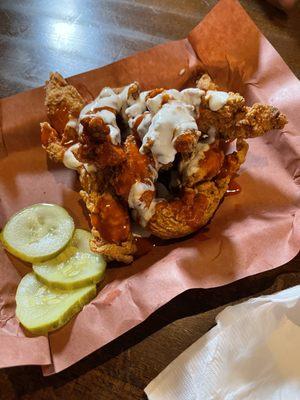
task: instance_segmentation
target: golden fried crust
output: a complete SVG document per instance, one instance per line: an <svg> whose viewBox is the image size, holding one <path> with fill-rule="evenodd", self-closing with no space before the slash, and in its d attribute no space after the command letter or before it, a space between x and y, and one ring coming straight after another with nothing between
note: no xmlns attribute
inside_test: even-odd
<svg viewBox="0 0 300 400"><path fill-rule="evenodd" d="M62 161L64 156L65 150L64 146L58 143L51 143L47 146L46 150L49 157L49 158L55 162L60 162Z"/></svg>
<svg viewBox="0 0 300 400"><path fill-rule="evenodd" d="M220 171L224 162L224 152L218 148L211 147L206 151L204 153L204 158L199 160L191 175L188 175L188 166L183 172L182 180L184 185L188 187L192 187L198 182L210 180L217 175Z"/></svg>
<svg viewBox="0 0 300 400"><path fill-rule="evenodd" d="M74 86L68 84L64 78L59 73L55 72L50 74L50 78L46 83L46 99L45 104L47 108L47 114L51 124L61 135L70 117L78 117L79 114L84 105L84 100Z"/></svg>
<svg viewBox="0 0 300 400"><path fill-rule="evenodd" d="M115 260L120 262L129 263L133 261L133 255L137 249L132 235L129 236L128 240L124 241L121 243L109 243L104 240L97 229L93 226L92 230L93 238L90 242L91 250L103 255L107 261ZM79 172L80 182L85 190L81 190L80 194L88 210L92 215L98 211L98 205L101 194L98 190L98 183L95 174L87 173L84 168L81 168Z"/></svg>
<svg viewBox="0 0 300 400"><path fill-rule="evenodd" d="M129 263L133 262L133 254L138 250L134 242L133 237L130 237L129 240L124 242L120 244L108 243L102 240L99 235L98 232L92 229L93 238L90 242L90 246L91 250L102 255L108 262L115 260L120 262Z"/></svg>
<svg viewBox="0 0 300 400"><path fill-rule="evenodd" d="M219 111L210 111L208 103L208 99L204 97L202 100L197 122L199 129L203 132L207 132L213 126L219 134L219 137L226 140L233 140L239 138L248 138L260 136L273 129L282 129L287 122L287 118L275 107L256 103L251 107L245 107L245 100L240 94L229 92L229 97L225 105ZM197 83L197 87L204 90L218 90L218 86L214 83L208 74L203 74Z"/></svg>
<svg viewBox="0 0 300 400"><path fill-rule="evenodd" d="M184 153L191 152L195 149L198 139L198 134L195 132L188 130L182 134L178 136L175 140L174 145L175 148L178 153Z"/></svg>
<svg viewBox="0 0 300 400"><path fill-rule="evenodd" d="M211 77L207 74L203 74L197 82L196 86L200 89L207 91L208 90L218 90L218 86L212 81Z"/></svg>
<svg viewBox="0 0 300 400"><path fill-rule="evenodd" d="M100 193L97 192L99 191L95 191L87 192L83 190L82 189L79 193L81 197L85 203L87 208L90 213L95 213L97 209L97 205L100 197Z"/></svg>
<svg viewBox="0 0 300 400"><path fill-rule="evenodd" d="M236 123L236 138L247 138L260 136L273 129L282 129L287 122L286 116L279 111L276 107L256 103L251 107L246 107L246 111L244 117Z"/></svg>
<svg viewBox="0 0 300 400"><path fill-rule="evenodd" d="M287 122L285 115L281 113L277 108L271 106L259 104L255 104L251 107L244 106L244 99L238 94L230 93L227 104L217 111L211 111L204 102L199 111L199 117L197 121L199 129L203 132L207 132L213 126L219 134L219 137L225 140L233 140L237 138L248 138L260 136L272 129L282 129Z"/></svg>
<svg viewBox="0 0 300 400"><path fill-rule="evenodd" d="M169 201L160 201L156 206L155 213L148 223L147 227L154 235L163 239L170 239L183 237L195 231L205 224L210 218L211 214L211 210L215 210L220 201L223 196L218 196L219 191L212 181L202 184L208 186L207 190L187 189L182 198Z"/></svg>
<svg viewBox="0 0 300 400"><path fill-rule="evenodd" d="M244 162L248 147L247 143L240 139L237 146L237 151L226 156L222 168L219 173L213 180L200 183L189 189L185 188L185 192L181 198L169 201L161 201L156 204L155 213L150 220L147 227L154 235L164 239L170 239L182 237L194 232L206 224L212 218L218 207L228 188L230 181L238 170L242 162Z"/></svg>

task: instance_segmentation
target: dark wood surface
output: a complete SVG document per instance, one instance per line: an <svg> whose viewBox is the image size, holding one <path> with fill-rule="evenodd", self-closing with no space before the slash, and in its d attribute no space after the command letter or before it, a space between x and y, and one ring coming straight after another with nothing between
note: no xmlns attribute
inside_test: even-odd
<svg viewBox="0 0 300 400"><path fill-rule="evenodd" d="M68 76L101 66L165 41L184 37L211 8L218 1L212 0L141 0L137 1L113 0L0 0L0 96L5 97L42 84L51 70L59 70L63 75ZM179 354L213 326L215 317L226 305L241 301L250 296L273 292L300 283L300 258L299 256L285 266L214 290L193 290L183 294L159 310L142 324L57 376L43 378L39 367L20 367L0 371L0 399L142 399L144 387ZM300 77L300 9L299 4L288 16L263 1L242 0L242 4L266 36L279 52L296 75Z"/></svg>

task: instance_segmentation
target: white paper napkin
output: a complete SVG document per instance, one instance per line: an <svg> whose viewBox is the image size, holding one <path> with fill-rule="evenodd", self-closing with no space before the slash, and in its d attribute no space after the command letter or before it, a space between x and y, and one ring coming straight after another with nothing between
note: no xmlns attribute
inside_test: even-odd
<svg viewBox="0 0 300 400"><path fill-rule="evenodd" d="M146 387L145 392L150 400L262 400L272 399L279 400L300 400L300 285L299 285L272 295L255 298L241 304L224 309L216 318L217 325L185 351L176 359Z"/></svg>

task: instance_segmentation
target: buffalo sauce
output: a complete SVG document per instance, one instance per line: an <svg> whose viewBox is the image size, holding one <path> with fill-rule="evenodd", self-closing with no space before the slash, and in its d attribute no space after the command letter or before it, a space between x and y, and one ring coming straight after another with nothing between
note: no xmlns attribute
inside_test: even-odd
<svg viewBox="0 0 300 400"><path fill-rule="evenodd" d="M128 239L130 232L130 222L128 214L121 204L120 204L108 193L104 193L99 199L97 205L98 213L93 213L91 216L91 220L92 224L99 232L102 238L106 241L110 243L120 243L125 241Z"/></svg>
<svg viewBox="0 0 300 400"><path fill-rule="evenodd" d="M233 195L235 195L241 192L241 187L233 178L229 183L228 188L226 192L226 196Z"/></svg>
<svg viewBox="0 0 300 400"><path fill-rule="evenodd" d="M151 172L149 168L150 161L148 155L139 153L139 149L134 140L128 139L125 144L126 148L126 161L122 166L119 174L114 180L113 184L117 194L121 196L127 200L132 186L137 181L143 182L147 178L151 177Z"/></svg>

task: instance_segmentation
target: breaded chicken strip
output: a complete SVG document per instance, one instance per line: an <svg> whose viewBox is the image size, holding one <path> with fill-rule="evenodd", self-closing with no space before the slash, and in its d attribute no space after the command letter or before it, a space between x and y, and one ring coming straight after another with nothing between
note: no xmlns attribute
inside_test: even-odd
<svg viewBox="0 0 300 400"><path fill-rule="evenodd" d="M282 129L287 122L286 116L273 106L265 105L257 103L250 107L245 106L245 100L240 94L229 92L229 96L224 106L217 111L212 111L209 107L209 99L206 97L201 103L197 122L199 130L206 133L213 127L218 132L219 138L231 141L238 138L243 138L245 139L260 136L273 129ZM206 73L200 79L197 84L200 89L211 90L218 90L217 86Z"/></svg>
<svg viewBox="0 0 300 400"><path fill-rule="evenodd" d="M154 235L164 239L177 238L185 236L194 232L208 223L216 211L228 188L230 181L239 169L242 163L244 162L248 147L247 143L242 140L238 140L237 145L237 151L226 156L222 167L217 175L211 180L205 181L201 183L197 183L191 188L185 187L183 193L180 197L170 201L162 200L157 203L155 213L148 223L147 227Z"/></svg>
<svg viewBox="0 0 300 400"><path fill-rule="evenodd" d="M50 74L50 78L46 83L46 97L45 104L47 108L47 115L51 125L56 131L62 135L69 119L78 117L81 110L85 104L84 100L75 87L67 83L66 81L59 73L55 72Z"/></svg>
<svg viewBox="0 0 300 400"><path fill-rule="evenodd" d="M103 192L107 189L108 179L107 171L100 169L105 167L110 163L114 163L117 158L123 157L121 161L125 159L123 155L123 150L116 146L109 146L108 143L102 143L95 148L102 154L102 160L96 172L88 172L83 163L77 170L82 187L80 194L91 214L91 220L93 227L92 232L94 237L91 241L90 245L93 251L103 254L108 260L116 260L127 263L132 261L136 248L130 229L130 223L127 209L110 195L109 203L106 202L106 206L113 204L116 215L108 220L107 215L104 216L99 205L101 201L104 197ZM65 152L73 141L78 142L78 138L76 130L68 125L69 121L79 116L81 110L86 104L76 88L66 82L60 74L51 72L49 81L46 82L46 100L47 114L50 121L51 125L47 122L41 123L41 139L43 147L51 159L56 162L63 162ZM85 129L95 129L95 125L91 119ZM106 238L102 228L104 225L111 236ZM77 151L76 157L80 159L80 151ZM108 222L113 222L113 226L108 224Z"/></svg>

